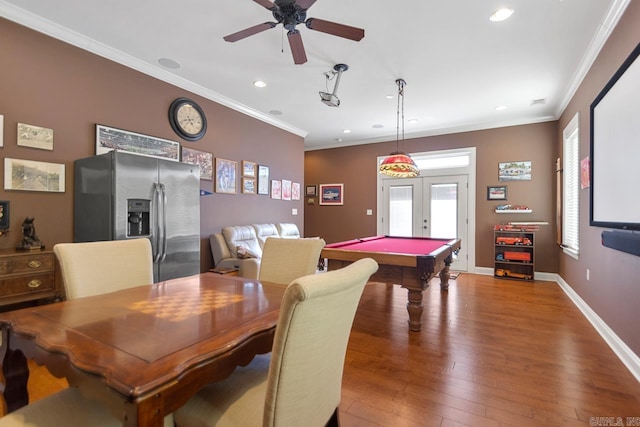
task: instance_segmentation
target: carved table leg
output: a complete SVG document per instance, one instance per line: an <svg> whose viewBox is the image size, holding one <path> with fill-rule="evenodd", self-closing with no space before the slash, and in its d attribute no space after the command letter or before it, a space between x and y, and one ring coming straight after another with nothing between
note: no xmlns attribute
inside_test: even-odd
<svg viewBox="0 0 640 427"><path fill-rule="evenodd" d="M440 286L442 291L444 291L448 290L449 284L448 284L450 276L450 263L446 263L444 268L443 268L439 274L440 280Z"/></svg>
<svg viewBox="0 0 640 427"><path fill-rule="evenodd" d="M421 318L423 311L423 306L422 302L423 296L423 291L414 289L408 289L408 298L407 309L409 316L408 324L411 331L421 331Z"/></svg>

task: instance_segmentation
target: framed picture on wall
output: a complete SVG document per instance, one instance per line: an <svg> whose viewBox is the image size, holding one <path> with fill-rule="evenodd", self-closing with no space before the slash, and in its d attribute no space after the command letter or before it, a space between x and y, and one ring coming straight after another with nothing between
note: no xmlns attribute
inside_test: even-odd
<svg viewBox="0 0 640 427"><path fill-rule="evenodd" d="M319 205L343 205L344 201L344 184L320 184L320 189L319 193L320 197Z"/></svg>
<svg viewBox="0 0 640 427"><path fill-rule="evenodd" d="M237 162L220 158L216 158L215 165L215 173L216 177L215 182L215 189L216 193L237 194Z"/></svg>
<svg viewBox="0 0 640 427"><path fill-rule="evenodd" d="M269 167L264 165L258 165L258 194L265 195L269 195Z"/></svg>
<svg viewBox="0 0 640 427"><path fill-rule="evenodd" d="M316 197L317 195L317 186L315 185L306 185L305 188L305 195L308 197Z"/></svg>
<svg viewBox="0 0 640 427"><path fill-rule="evenodd" d="M9 214L9 210L10 202L8 201L0 201L0 230L8 229L10 225Z"/></svg>
<svg viewBox="0 0 640 427"><path fill-rule="evenodd" d="M174 161L179 161L180 155L180 144L177 142L138 133L109 127L97 124L96 127L96 155L103 154L113 150L125 151L129 153L134 154Z"/></svg>
<svg viewBox="0 0 640 427"><path fill-rule="evenodd" d="M200 179L205 180L213 180L213 154L185 147L182 147L182 162L187 164L200 165Z"/></svg>
<svg viewBox="0 0 640 427"><path fill-rule="evenodd" d="M300 195L301 187L300 183L293 182L292 184L291 195L292 200L300 200Z"/></svg>
<svg viewBox="0 0 640 427"><path fill-rule="evenodd" d="M282 182L282 200L291 200L292 182L292 181L283 179Z"/></svg>
<svg viewBox="0 0 640 427"><path fill-rule="evenodd" d="M245 194L256 194L256 182L255 178L247 178L243 177L242 180L242 193Z"/></svg>
<svg viewBox="0 0 640 427"><path fill-rule="evenodd" d="M253 178L257 177L256 176L256 170L257 166L255 162L246 161L242 161L242 175L246 177Z"/></svg>
<svg viewBox="0 0 640 427"><path fill-rule="evenodd" d="M507 200L507 186L488 186L487 189L487 200Z"/></svg>
<svg viewBox="0 0 640 427"><path fill-rule="evenodd" d="M271 183L271 198L274 199L280 200L282 198L281 187L282 184L280 180L272 180Z"/></svg>
<svg viewBox="0 0 640 427"><path fill-rule="evenodd" d="M4 158L4 190L11 190L30 191L53 192L65 193L65 165L61 164L8 158Z"/></svg>

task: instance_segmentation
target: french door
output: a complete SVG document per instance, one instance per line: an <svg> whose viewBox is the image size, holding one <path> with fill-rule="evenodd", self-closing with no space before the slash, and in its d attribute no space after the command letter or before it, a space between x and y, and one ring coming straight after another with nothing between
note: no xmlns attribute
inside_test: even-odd
<svg viewBox="0 0 640 427"><path fill-rule="evenodd" d="M384 235L400 236L444 238L458 237L467 242L468 214L467 175L444 175L402 179L383 179L383 217L382 222ZM458 256L451 265L451 270L467 271L467 252L464 243Z"/></svg>

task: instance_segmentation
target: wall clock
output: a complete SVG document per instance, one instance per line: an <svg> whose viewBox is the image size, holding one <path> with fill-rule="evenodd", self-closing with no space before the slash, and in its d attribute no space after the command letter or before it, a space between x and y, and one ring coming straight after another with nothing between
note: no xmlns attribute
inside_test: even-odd
<svg viewBox="0 0 640 427"><path fill-rule="evenodd" d="M196 141L200 139L205 135L207 127L206 117L201 107L193 101L187 98L176 98L169 107L169 119L172 129L182 138L189 141Z"/></svg>

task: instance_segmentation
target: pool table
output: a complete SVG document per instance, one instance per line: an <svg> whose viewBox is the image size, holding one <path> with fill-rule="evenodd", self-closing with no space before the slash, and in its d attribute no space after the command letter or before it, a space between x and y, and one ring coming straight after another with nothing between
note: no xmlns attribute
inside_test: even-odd
<svg viewBox="0 0 640 427"><path fill-rule="evenodd" d="M370 280L395 284L399 284L408 290L408 299L407 308L409 316L408 324L411 331L420 331L423 308L422 300L424 291L428 286L429 280L439 273L441 290L448 291L449 268L454 256L459 252L461 245L460 239L443 239L416 237L376 236L329 244L325 246L321 253L321 257L327 259L327 269L332 270L340 268L360 259L370 257L379 263L379 270L372 276Z"/></svg>

